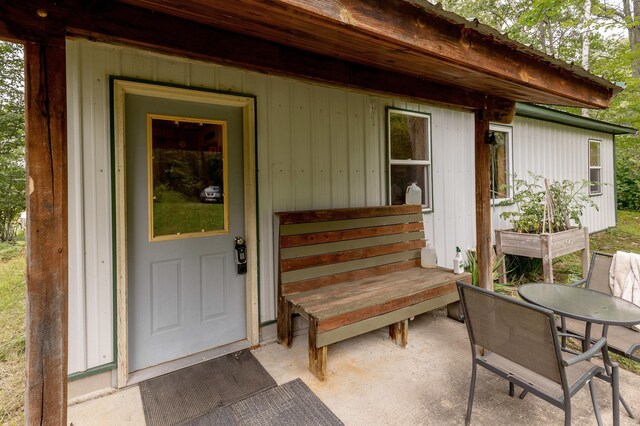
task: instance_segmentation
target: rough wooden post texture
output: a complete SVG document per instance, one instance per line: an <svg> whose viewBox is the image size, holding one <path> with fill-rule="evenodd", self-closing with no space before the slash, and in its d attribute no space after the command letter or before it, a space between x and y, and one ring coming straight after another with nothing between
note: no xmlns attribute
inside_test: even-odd
<svg viewBox="0 0 640 426"><path fill-rule="evenodd" d="M589 272L590 262L590 237L588 227L583 227L585 240L584 244L584 248L582 251L582 278L585 279L587 278Z"/></svg>
<svg viewBox="0 0 640 426"><path fill-rule="evenodd" d="M486 134L489 129L489 123L485 110L478 110L475 114L475 177L476 199L476 244L478 271L478 285L489 290L493 290L492 267L491 215L490 180L490 146L485 141Z"/></svg>
<svg viewBox="0 0 640 426"><path fill-rule="evenodd" d="M495 230L496 255L496 259L500 259L500 256L503 255L502 246L502 238L501 230ZM507 284L506 269L506 259L501 262L499 269L499 275L498 280L500 284Z"/></svg>
<svg viewBox="0 0 640 426"><path fill-rule="evenodd" d="M277 339L279 343L287 347L291 347L292 341L292 308L291 303L287 301L284 297L280 296L278 300L277 334Z"/></svg>
<svg viewBox="0 0 640 426"><path fill-rule="evenodd" d="M327 360L327 346L319 347L316 346L316 340L318 325L317 321L313 317L309 317L308 347L309 355L309 369L319 380L324 381L326 376Z"/></svg>
<svg viewBox="0 0 640 426"><path fill-rule="evenodd" d="M25 46L25 68L26 154L27 178L27 286L25 423L29 425L41 424L66 425L67 399L68 277L67 144L65 58L64 37L49 44L27 42Z"/></svg>
<svg viewBox="0 0 640 426"><path fill-rule="evenodd" d="M394 341L394 343L403 348L407 346L408 340L408 319L389 325L389 335L390 339Z"/></svg>
<svg viewBox="0 0 640 426"><path fill-rule="evenodd" d="M552 245L551 239L553 238L552 234L545 233L547 234L541 234L541 248L542 256L543 270L544 282L549 283L553 283L553 266L552 262L553 258L551 253Z"/></svg>

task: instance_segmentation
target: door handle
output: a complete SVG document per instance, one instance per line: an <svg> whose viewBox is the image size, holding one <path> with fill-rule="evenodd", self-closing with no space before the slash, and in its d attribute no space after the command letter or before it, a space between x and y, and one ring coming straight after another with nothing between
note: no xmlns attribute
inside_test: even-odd
<svg viewBox="0 0 640 426"><path fill-rule="evenodd" d="M235 258L235 262L237 266L237 274L247 274L247 260L246 243L243 237L237 236L234 241L235 247L234 246Z"/></svg>

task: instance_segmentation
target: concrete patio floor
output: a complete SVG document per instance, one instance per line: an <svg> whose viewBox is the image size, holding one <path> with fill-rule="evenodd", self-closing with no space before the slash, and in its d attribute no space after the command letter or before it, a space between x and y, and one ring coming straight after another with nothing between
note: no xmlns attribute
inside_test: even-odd
<svg viewBox="0 0 640 426"><path fill-rule="evenodd" d="M416 317L409 325L409 345L403 349L396 346L387 337L383 329L330 346L328 353L328 376L325 382L318 381L307 369L306 335L296 336L292 349L287 349L275 343L265 345L252 352L279 384L300 377L309 387L346 425L463 425L469 388L471 359L467 333L464 325L446 318L444 310ZM524 400L508 397L508 383L483 369L479 369L472 423L476 425L561 425L564 420L563 411L529 394ZM69 423L75 425L136 425L145 424L138 387L134 386L104 397L70 406L68 412ZM588 389L584 387L573 399L573 425L596 425ZM640 376L621 370L621 391L635 412L640 416ZM611 397L610 386L601 380L596 380L596 387L605 425L612 424ZM640 422L630 418L622 410L621 425L636 425Z"/></svg>

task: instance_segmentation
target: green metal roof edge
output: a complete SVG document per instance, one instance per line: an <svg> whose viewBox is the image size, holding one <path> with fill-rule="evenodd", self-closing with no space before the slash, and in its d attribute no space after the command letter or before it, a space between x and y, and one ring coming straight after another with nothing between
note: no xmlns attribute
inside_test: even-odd
<svg viewBox="0 0 640 426"><path fill-rule="evenodd" d="M571 126L591 130L617 135L622 134L637 134L637 129L630 127L618 125L603 121L585 117L532 104L516 102L516 115L519 116L537 119Z"/></svg>

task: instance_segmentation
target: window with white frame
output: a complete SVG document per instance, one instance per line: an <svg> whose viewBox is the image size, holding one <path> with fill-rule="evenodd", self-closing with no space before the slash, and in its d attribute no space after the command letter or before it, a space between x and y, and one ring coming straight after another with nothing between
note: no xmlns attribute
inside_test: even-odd
<svg viewBox="0 0 640 426"><path fill-rule="evenodd" d="M491 188L491 199L496 202L511 198L512 184L512 128L508 126L492 125L490 127L490 132L492 137L492 141L490 154Z"/></svg>
<svg viewBox="0 0 640 426"><path fill-rule="evenodd" d="M601 141L597 140L589 140L589 178L590 182L589 191L589 195L601 195L602 193L601 157Z"/></svg>
<svg viewBox="0 0 640 426"><path fill-rule="evenodd" d="M431 120L431 116L427 114L395 109L387 109L387 122L389 151L389 196L390 204L394 205L405 204L407 195L410 191L412 196L416 196L417 192L416 185L420 190L420 202L424 209L431 210L432 206Z"/></svg>

